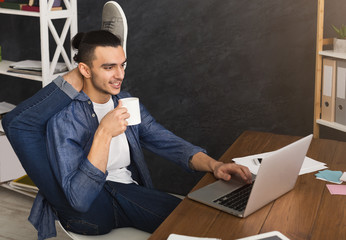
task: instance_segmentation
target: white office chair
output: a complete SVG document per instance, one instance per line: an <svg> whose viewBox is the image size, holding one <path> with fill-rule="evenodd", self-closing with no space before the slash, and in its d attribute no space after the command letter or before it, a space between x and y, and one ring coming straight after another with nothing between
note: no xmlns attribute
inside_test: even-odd
<svg viewBox="0 0 346 240"><path fill-rule="evenodd" d="M131 227L114 229L109 233L108 234L93 236L95 235L82 235L70 232L64 229L59 220L58 222L60 226L69 237L74 240L125 240L123 239L130 240L144 240L148 239L151 235L151 234Z"/></svg>

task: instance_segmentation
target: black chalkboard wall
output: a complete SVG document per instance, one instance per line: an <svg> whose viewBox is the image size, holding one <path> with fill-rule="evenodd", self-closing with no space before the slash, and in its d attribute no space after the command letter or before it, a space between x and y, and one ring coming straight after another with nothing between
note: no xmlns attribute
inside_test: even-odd
<svg viewBox="0 0 346 240"><path fill-rule="evenodd" d="M181 137L195 144L203 147L217 160L243 131L247 129L302 136L312 133L317 0L169 0L156 1L150 0L119 0L127 17L129 27L128 46L128 67L126 71L125 89L138 96L158 121ZM4 58L16 61L28 58L40 59L39 30L39 20L35 18L6 15L0 15L0 22L7 23L1 27L0 42ZM145 152L155 186L162 190L183 194L187 193L203 174L190 174L176 166L150 153ZM31 96L41 88L41 83L0 75L0 101L8 101L16 104ZM80 32L99 29L101 22L101 13L103 5L106 1L92 0L78 0L78 27ZM326 4L326 25L345 23L344 13L346 8L339 0L328 0ZM330 28L325 26L326 35L333 36ZM332 137L341 133L324 131ZM55 24L62 26L63 20Z"/></svg>

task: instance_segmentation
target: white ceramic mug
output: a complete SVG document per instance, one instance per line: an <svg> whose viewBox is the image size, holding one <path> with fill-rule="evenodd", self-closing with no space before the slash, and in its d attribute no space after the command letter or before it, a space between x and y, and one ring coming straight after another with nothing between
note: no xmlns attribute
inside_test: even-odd
<svg viewBox="0 0 346 240"><path fill-rule="evenodd" d="M128 97L130 98L126 98L120 99L123 107L127 108L127 110L130 115L131 116L127 119L128 123L129 126L134 125L140 124L141 122L140 109L139 102L139 98L133 97Z"/></svg>

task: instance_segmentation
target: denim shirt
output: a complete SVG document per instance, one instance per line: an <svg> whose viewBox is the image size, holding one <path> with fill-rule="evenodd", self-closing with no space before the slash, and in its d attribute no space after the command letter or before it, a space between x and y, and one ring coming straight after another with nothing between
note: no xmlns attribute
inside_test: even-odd
<svg viewBox="0 0 346 240"><path fill-rule="evenodd" d="M90 99L85 93L81 92L75 98L72 103L56 114L50 119L47 125L47 149L50 163L52 167L53 174L62 188L68 203L77 211L83 212L87 211L103 187L106 180L107 175L91 164L87 158L93 139L94 134L99 124ZM203 149L193 145L175 135L156 122L142 104L140 104L141 122L139 125L129 126L125 132L130 147L131 163L129 169L132 173L134 178L139 184L149 188L153 187L152 181L149 172L142 150L142 147L176 163L190 172L189 161L192 156L199 152L207 152ZM34 202L29 219L39 232L39 238L46 238L56 235L55 225L54 221L56 217L51 205L46 200L43 195L39 193ZM132 96L126 92L122 92L113 97L114 107L118 106L118 99Z"/></svg>

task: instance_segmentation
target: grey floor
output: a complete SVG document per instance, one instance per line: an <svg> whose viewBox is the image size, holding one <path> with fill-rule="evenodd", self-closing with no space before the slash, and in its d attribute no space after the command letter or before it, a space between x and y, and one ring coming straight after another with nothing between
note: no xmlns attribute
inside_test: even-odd
<svg viewBox="0 0 346 240"><path fill-rule="evenodd" d="M2 187L0 187L0 240L37 240L37 233L35 229L27 219L29 215L32 204L34 199L32 198L10 190ZM57 226L57 237L52 239L71 240L59 226Z"/></svg>

